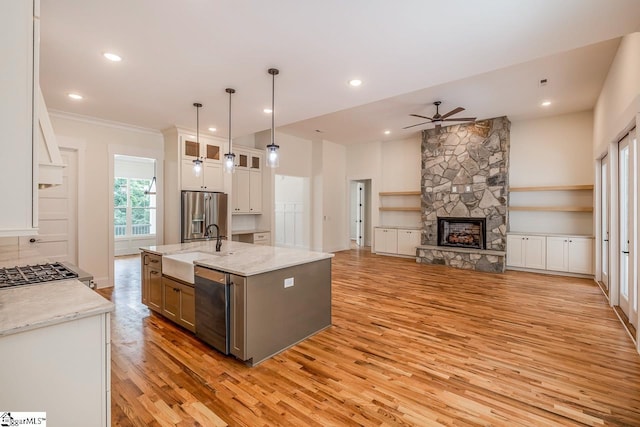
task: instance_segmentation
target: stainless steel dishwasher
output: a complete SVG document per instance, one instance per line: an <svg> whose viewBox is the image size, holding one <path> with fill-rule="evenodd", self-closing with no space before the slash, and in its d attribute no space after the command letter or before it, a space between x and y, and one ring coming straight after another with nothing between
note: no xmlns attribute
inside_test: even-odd
<svg viewBox="0 0 640 427"><path fill-rule="evenodd" d="M195 322L196 336L222 353L229 354L230 346L230 285L229 274L207 268L196 266L194 271L195 305Z"/></svg>

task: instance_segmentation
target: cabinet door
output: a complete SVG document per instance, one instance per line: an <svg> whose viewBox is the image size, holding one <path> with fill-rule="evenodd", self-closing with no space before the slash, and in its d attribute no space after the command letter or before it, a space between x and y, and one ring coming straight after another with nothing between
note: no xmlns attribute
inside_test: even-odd
<svg viewBox="0 0 640 427"><path fill-rule="evenodd" d="M231 282L230 297L230 353L242 360L247 360L246 335L246 300L245 296L246 290L246 279L240 276L232 275L230 277Z"/></svg>
<svg viewBox="0 0 640 427"><path fill-rule="evenodd" d="M182 160L181 181L181 186L182 190L190 190L201 191L203 186L203 175L204 169L203 167L198 177L194 170L193 166L193 162L189 160Z"/></svg>
<svg viewBox="0 0 640 427"><path fill-rule="evenodd" d="M191 162L191 161L195 159L200 158L201 154L201 148L199 143L191 139L186 137L182 137L182 148L181 146L182 158Z"/></svg>
<svg viewBox="0 0 640 427"><path fill-rule="evenodd" d="M172 280L165 277L162 281L162 290L164 298L164 302L162 310L163 315L177 323L179 318L180 302L180 290L178 284Z"/></svg>
<svg viewBox="0 0 640 427"><path fill-rule="evenodd" d="M386 229L376 227L374 230L374 252L378 253L379 252L386 252L385 247L385 231Z"/></svg>
<svg viewBox="0 0 640 427"><path fill-rule="evenodd" d="M233 195L233 213L249 213L250 205L250 172L245 169L237 169L233 175L233 189L232 187Z"/></svg>
<svg viewBox="0 0 640 427"><path fill-rule="evenodd" d="M568 245L568 272L587 274L593 274L593 240L589 238L570 237Z"/></svg>
<svg viewBox="0 0 640 427"><path fill-rule="evenodd" d="M525 236L525 265L527 268L542 269L546 268L546 236Z"/></svg>
<svg viewBox="0 0 640 427"><path fill-rule="evenodd" d="M220 152L221 150L219 145L210 143L201 143L201 148L200 155L205 163L220 163L221 161Z"/></svg>
<svg viewBox="0 0 640 427"><path fill-rule="evenodd" d="M562 237L551 236L547 238L547 254L546 256L547 260L546 269L554 271L568 271L568 262L567 258L568 244L568 238Z"/></svg>
<svg viewBox="0 0 640 427"><path fill-rule="evenodd" d="M151 267L149 268L148 307L157 312L162 312L163 293L162 288L162 275L161 270Z"/></svg>
<svg viewBox="0 0 640 427"><path fill-rule="evenodd" d="M262 175L261 171L257 171L251 170L249 174L250 175L249 190L249 213L262 213Z"/></svg>
<svg viewBox="0 0 640 427"><path fill-rule="evenodd" d="M141 255L141 270L142 274L141 287L141 303L148 306L149 284L149 277L148 256L143 252Z"/></svg>
<svg viewBox="0 0 640 427"><path fill-rule="evenodd" d="M203 189L209 191L224 191L223 178L223 174L222 165L219 163L209 163L205 162L203 166Z"/></svg>
<svg viewBox="0 0 640 427"><path fill-rule="evenodd" d="M195 301L194 288L180 283L180 294L179 292L180 300L180 305L178 322L190 331L195 332Z"/></svg>
<svg viewBox="0 0 640 427"><path fill-rule="evenodd" d="M37 98L34 89L38 87L38 52L39 39L33 35L38 32L39 19L34 19L35 2L26 0L0 1L0 25L3 30L3 36L0 40L0 51L3 61L0 82L0 124L2 131L0 142L0 183L0 197L2 204L0 211L0 236L37 235L37 189L34 185L38 172L33 168L34 160L33 150L39 147L34 142L33 135L38 135L37 118Z"/></svg>
<svg viewBox="0 0 640 427"><path fill-rule="evenodd" d="M525 267L525 236L519 235L507 235L507 250L506 265L514 267Z"/></svg>
<svg viewBox="0 0 640 427"><path fill-rule="evenodd" d="M396 229L385 229L385 248L387 253L391 253L396 254L398 253L398 234Z"/></svg>
<svg viewBox="0 0 640 427"><path fill-rule="evenodd" d="M420 231L416 230L397 230L397 253L404 255L416 256L416 249L420 242Z"/></svg>

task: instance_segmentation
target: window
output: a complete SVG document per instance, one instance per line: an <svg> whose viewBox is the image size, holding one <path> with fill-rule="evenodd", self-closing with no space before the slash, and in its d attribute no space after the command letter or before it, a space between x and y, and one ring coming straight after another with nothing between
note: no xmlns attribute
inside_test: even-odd
<svg viewBox="0 0 640 427"><path fill-rule="evenodd" d="M114 233L116 237L147 236L156 234L156 196L145 194L145 190L149 188L152 180L146 179L121 178L119 177L114 179Z"/></svg>

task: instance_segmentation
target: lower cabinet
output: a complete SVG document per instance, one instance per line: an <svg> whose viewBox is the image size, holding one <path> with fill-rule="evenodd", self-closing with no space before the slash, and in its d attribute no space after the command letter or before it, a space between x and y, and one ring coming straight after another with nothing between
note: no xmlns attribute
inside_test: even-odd
<svg viewBox="0 0 640 427"><path fill-rule="evenodd" d="M163 302L162 314L169 319L195 333L195 295L193 286L179 282L166 276L162 278L162 288Z"/></svg>
<svg viewBox="0 0 640 427"><path fill-rule="evenodd" d="M545 269L546 237L537 235L519 235L511 234L507 236L507 251L506 266L521 267L536 269Z"/></svg>
<svg viewBox="0 0 640 427"><path fill-rule="evenodd" d="M593 239L589 237L579 236L508 234L507 239L507 256L506 263L508 267L517 267L559 272L593 275Z"/></svg>
<svg viewBox="0 0 640 427"><path fill-rule="evenodd" d="M141 295L142 303L146 305L151 309L159 313L162 313L162 257L159 255L147 252L143 252L141 257L142 265L142 284Z"/></svg>
<svg viewBox="0 0 640 427"><path fill-rule="evenodd" d="M238 234L234 234L233 240L245 243L249 243L257 245L270 246L271 240L271 235L268 231L266 232L251 232Z"/></svg>
<svg viewBox="0 0 640 427"><path fill-rule="evenodd" d="M421 230L416 230L392 228L376 227L374 230L374 252L378 253L395 254L401 255L416 256L416 249L420 244Z"/></svg>
<svg viewBox="0 0 640 427"><path fill-rule="evenodd" d="M579 237L547 237L547 270L586 274L593 274L593 241L591 238Z"/></svg>

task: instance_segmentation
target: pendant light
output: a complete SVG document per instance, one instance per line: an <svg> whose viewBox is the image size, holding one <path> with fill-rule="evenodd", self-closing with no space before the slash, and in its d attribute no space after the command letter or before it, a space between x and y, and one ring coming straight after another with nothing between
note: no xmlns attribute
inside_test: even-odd
<svg viewBox="0 0 640 427"><path fill-rule="evenodd" d="M230 173L235 172L235 155L232 151L231 125L231 100L232 94L236 92L235 89L229 88L224 89L229 95L229 112L228 147L228 152L224 156L224 168L225 172Z"/></svg>
<svg viewBox="0 0 640 427"><path fill-rule="evenodd" d="M275 76L279 74L279 70L274 68L269 68L268 72L272 77L272 104L271 113L272 117L271 124L271 142L266 148L266 163L268 167L275 168L279 166L279 146L275 144L275 128L274 124L275 106Z"/></svg>
<svg viewBox="0 0 640 427"><path fill-rule="evenodd" d="M196 107L196 119L197 123L196 130L196 141L198 148L200 147L199 142L199 110L203 105L200 103L194 103L193 106ZM193 170L196 177L200 177L202 170L202 160L198 157L193 160Z"/></svg>

